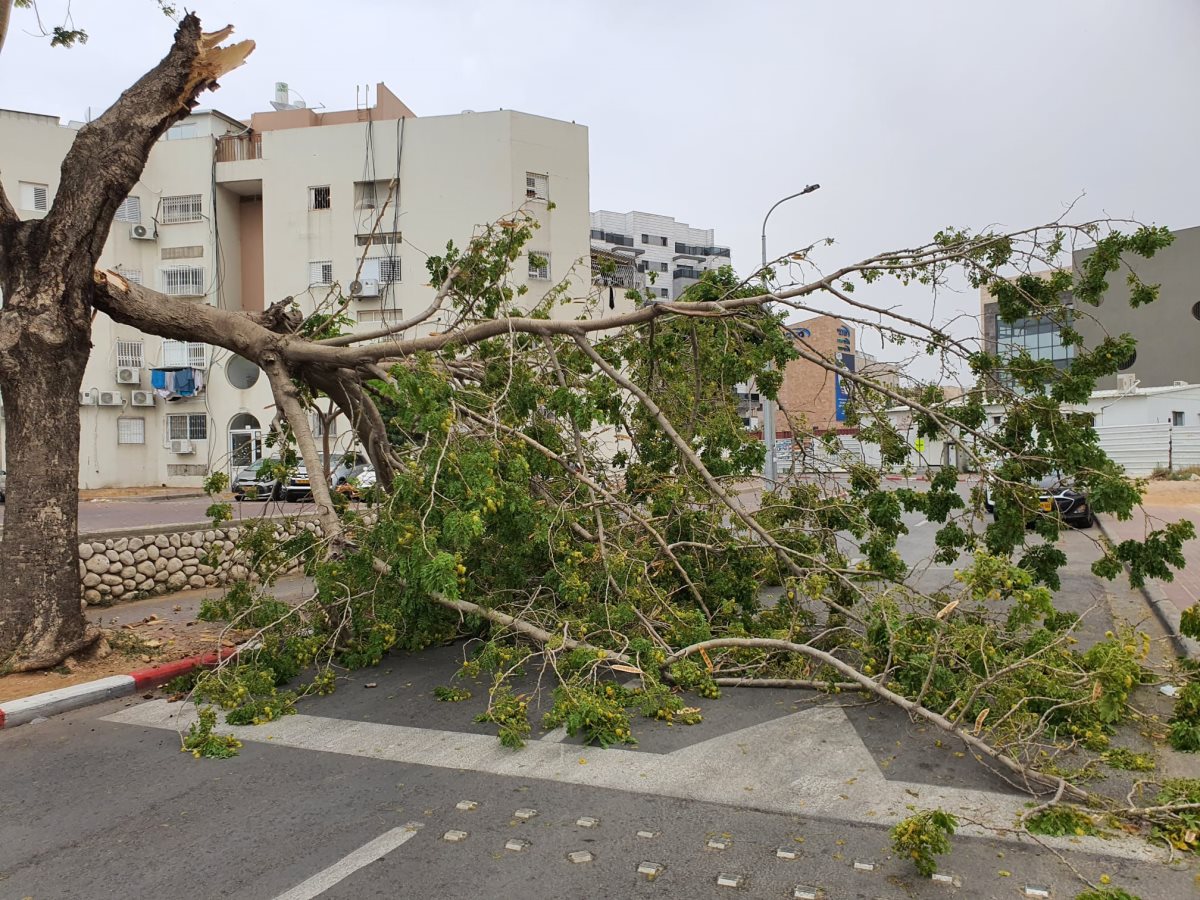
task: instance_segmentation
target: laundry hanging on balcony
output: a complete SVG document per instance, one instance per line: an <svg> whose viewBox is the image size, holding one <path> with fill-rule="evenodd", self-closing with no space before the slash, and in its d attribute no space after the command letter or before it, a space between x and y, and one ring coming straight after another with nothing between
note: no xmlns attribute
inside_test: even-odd
<svg viewBox="0 0 1200 900"><path fill-rule="evenodd" d="M195 397L203 393L205 387L203 370L185 367L151 369L151 386L158 395L169 401L174 401Z"/></svg>

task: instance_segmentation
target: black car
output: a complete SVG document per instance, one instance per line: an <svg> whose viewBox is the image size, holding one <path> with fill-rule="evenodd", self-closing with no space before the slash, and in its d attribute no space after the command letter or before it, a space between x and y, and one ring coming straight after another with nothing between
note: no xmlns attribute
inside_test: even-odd
<svg viewBox="0 0 1200 900"><path fill-rule="evenodd" d="M1095 518L1089 500L1085 494L1069 486L1060 475L1052 474L1041 480L1039 502L1041 510L1047 513L1056 511L1065 523L1074 527L1089 528L1095 524ZM988 511L995 517L996 513L990 484L986 496L985 504Z"/></svg>

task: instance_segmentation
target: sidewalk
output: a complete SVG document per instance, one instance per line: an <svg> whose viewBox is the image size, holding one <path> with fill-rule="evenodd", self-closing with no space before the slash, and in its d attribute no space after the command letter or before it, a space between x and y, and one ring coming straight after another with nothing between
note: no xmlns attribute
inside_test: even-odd
<svg viewBox="0 0 1200 900"><path fill-rule="evenodd" d="M1200 482L1153 481L1149 485L1149 489L1143 501L1143 509L1134 509L1133 518L1127 521L1119 521L1108 515L1101 516L1101 525L1107 535L1115 542L1131 539L1140 540L1151 530L1183 519L1200 520ZM1181 612L1200 600L1200 538L1185 543L1183 549L1186 565L1170 582L1153 579L1148 583Z"/></svg>
<svg viewBox="0 0 1200 900"><path fill-rule="evenodd" d="M123 500L169 500L199 497L206 496L201 488L187 487L148 486L142 487L80 489L80 502Z"/></svg>
<svg viewBox="0 0 1200 900"><path fill-rule="evenodd" d="M66 688L86 690L83 685L108 681L114 677L141 673L151 677L157 670L173 671L181 660L198 659L219 651L228 652L235 642L221 643L220 635L224 623L199 621L196 617L203 599L222 595L222 588L208 588L180 592L106 607L88 607L88 619L108 630L112 652L104 659L93 659L47 671L0 676L0 704ZM277 599L290 603L298 602L306 596L312 582L303 576L280 579L273 592Z"/></svg>

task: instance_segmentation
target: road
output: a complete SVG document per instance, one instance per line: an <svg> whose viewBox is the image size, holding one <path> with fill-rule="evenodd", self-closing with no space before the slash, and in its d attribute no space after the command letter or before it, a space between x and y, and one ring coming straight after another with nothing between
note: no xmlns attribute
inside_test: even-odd
<svg viewBox="0 0 1200 900"><path fill-rule="evenodd" d="M207 521L206 511L213 501L206 497L187 497L176 499L123 499L82 501L79 506L79 529L81 534L101 533L105 531L132 528L160 529L173 525L192 525ZM280 502L258 502L233 503L234 522L246 518L254 518L266 515L276 516L307 514L313 511L312 503L290 503ZM0 505L0 524L3 519L3 505Z"/></svg>
<svg viewBox="0 0 1200 900"><path fill-rule="evenodd" d="M636 747L602 750L538 727L526 748L513 752L497 746L493 727L472 721L486 703L486 684L469 684L473 697L459 704L436 703L432 687L450 682L464 651L457 645L390 657L382 667L349 674L332 696L304 699L298 714L264 726L236 729L245 746L235 760L211 761L180 753L178 733L191 720L192 708L158 699L119 700L0 733L0 898L247 898L281 900L387 897L458 898L795 897L810 889L828 898L1010 898L1024 896L1074 897L1082 887L1071 867L1096 881L1103 874L1145 900L1192 897L1195 865L1166 868L1161 852L1133 839L1044 839L1054 851L1013 834L1011 825L1028 800L930 729L879 703L778 690L727 689L721 701L703 702L704 722L690 728L640 720ZM886 828L915 807L955 811L965 825L941 867L959 886L918 878L907 860L892 858ZM1073 609L1097 608L1087 629L1105 628L1111 614L1145 614L1136 593L1097 582L1087 570L1093 533L1068 532L1062 541L1072 559L1058 600ZM907 559L930 553L936 528L913 516L901 545ZM950 574L943 568L916 574L928 588Z"/></svg>

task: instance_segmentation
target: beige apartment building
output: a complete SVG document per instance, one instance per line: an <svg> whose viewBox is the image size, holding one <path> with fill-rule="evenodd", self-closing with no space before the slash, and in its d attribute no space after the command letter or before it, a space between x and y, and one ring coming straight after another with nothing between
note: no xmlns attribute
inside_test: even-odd
<svg viewBox="0 0 1200 900"><path fill-rule="evenodd" d="M837 375L815 362L802 358L793 360L786 367L778 398L777 437L787 439L796 435L838 429L844 419L844 408L852 388ZM806 353L831 361L836 361L854 372L856 365L856 336L853 328L841 319L829 316L819 316L787 325L796 347Z"/></svg>
<svg viewBox="0 0 1200 900"><path fill-rule="evenodd" d="M424 308L434 296L425 265L427 254L443 252L448 239L463 247L478 227L525 208L541 223L528 249L549 263L535 268L523 258L514 279L528 285L531 304L565 278L576 301L556 314L577 317L590 290L588 134L584 126L508 110L418 117L381 83L372 107L321 113L276 102L276 110L253 114L248 122L211 110L199 110L172 128L153 150L142 178L118 211L100 264L185 303L207 303L230 309L255 310L293 296L307 313L341 291L353 297L347 314L367 330ZM82 389L80 487L197 486L208 472L234 469L263 455L262 437L275 414L270 391L256 366L217 347L161 340L98 315L93 330L94 349ZM0 110L0 178L23 218L45 215L57 191L58 169L80 123L63 124L54 116ZM629 309L619 291L615 306L600 303L593 314L607 317Z"/></svg>

